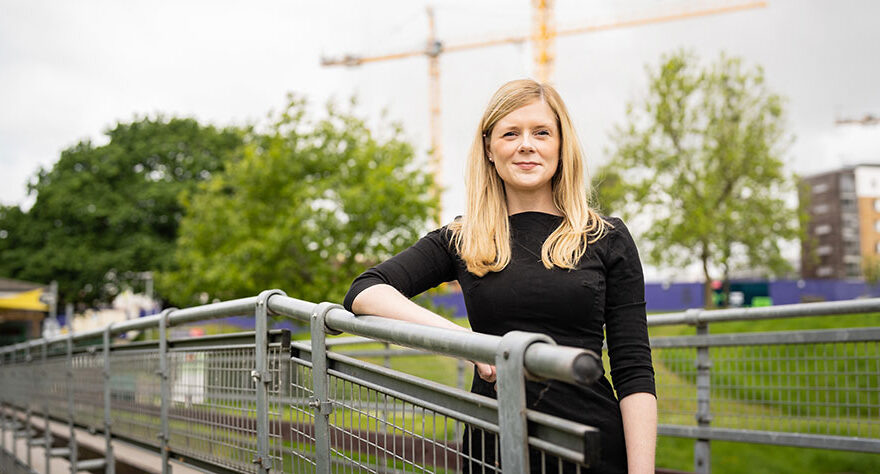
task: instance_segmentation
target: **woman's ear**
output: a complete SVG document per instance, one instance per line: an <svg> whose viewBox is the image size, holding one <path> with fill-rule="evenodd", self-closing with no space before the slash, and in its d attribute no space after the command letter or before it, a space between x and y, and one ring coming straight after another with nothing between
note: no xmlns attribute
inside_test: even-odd
<svg viewBox="0 0 880 474"><path fill-rule="evenodd" d="M492 155L490 149L490 134L486 133L483 133L484 152L486 156L489 160L491 163L493 160Z"/></svg>

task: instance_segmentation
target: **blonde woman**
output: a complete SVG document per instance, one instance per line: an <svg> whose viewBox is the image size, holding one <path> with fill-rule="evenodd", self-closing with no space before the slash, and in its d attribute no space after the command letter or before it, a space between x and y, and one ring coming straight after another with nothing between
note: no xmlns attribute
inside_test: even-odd
<svg viewBox="0 0 880 474"><path fill-rule="evenodd" d="M604 377L587 389L555 381L527 382L528 407L597 427L601 433L601 463L588 472L653 473L656 436L656 404L654 378L646 325L643 275L637 249L622 220L602 217L589 206L581 148L563 101L552 87L526 79L506 83L494 94L482 118L469 155L466 175L467 209L464 216L422 238L410 248L358 276L345 298L344 305L356 314L372 314L445 328L464 329L407 299L445 281L459 280L473 331L496 335L518 330L546 333L560 344L585 348L600 353L606 333L613 385ZM495 367L476 363L472 392L495 398ZM472 446L470 455L495 465L493 441L475 430L463 445ZM533 470L540 469L540 461L531 456Z"/></svg>

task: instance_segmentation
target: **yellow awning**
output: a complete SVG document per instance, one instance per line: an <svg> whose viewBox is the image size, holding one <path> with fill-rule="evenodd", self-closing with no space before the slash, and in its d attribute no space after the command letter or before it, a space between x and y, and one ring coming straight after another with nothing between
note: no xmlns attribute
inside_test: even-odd
<svg viewBox="0 0 880 474"><path fill-rule="evenodd" d="M36 289L16 294L12 296L0 298L0 309L12 309L36 311L48 312L50 307L40 301L40 297L43 293L43 289Z"/></svg>

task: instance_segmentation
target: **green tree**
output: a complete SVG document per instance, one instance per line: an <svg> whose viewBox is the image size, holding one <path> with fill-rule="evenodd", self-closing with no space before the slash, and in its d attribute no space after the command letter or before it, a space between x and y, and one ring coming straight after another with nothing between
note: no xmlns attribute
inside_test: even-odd
<svg viewBox="0 0 880 474"><path fill-rule="evenodd" d="M328 105L326 118L310 120L304 100L292 97L286 109L272 119L267 131L250 135L241 159L184 198L186 214L182 222L176 255L181 269L163 275L158 283L177 305L190 305L196 297L227 299L253 295L266 288L281 288L297 298L314 301L340 301L354 276L368 266L412 244L426 228L438 204L430 196L431 179L428 171L413 162L413 148L401 138L401 129L392 126L388 138L377 138L362 120L347 112Z"/></svg>
<svg viewBox="0 0 880 474"><path fill-rule="evenodd" d="M875 290L880 282L880 258L873 255L863 255L861 264L863 277L868 287L867 294L872 294L871 288L872 286Z"/></svg>
<svg viewBox="0 0 880 474"><path fill-rule="evenodd" d="M120 123L106 132L108 143L99 147L85 140L63 151L59 160L49 169L40 170L28 192L36 196L35 204L27 212L16 206L0 207L0 274L39 282L58 281L61 298L66 301L92 303L110 298L123 286L141 285L139 272L170 269L179 222L184 213L177 195L218 172L242 144L243 131L234 128L221 129L201 125L195 119L155 117Z"/></svg>
<svg viewBox="0 0 880 474"><path fill-rule="evenodd" d="M700 262L705 280L705 301L711 305L711 280L718 275L728 284L731 269L740 265L776 273L790 271L790 264L782 257L780 243L795 239L800 236L800 214L791 202L796 194L796 178L785 170L782 156L790 140L784 128L783 99L767 89L762 68L746 68L742 60L723 55L714 63L705 67L691 54L679 52L664 57L658 70L649 71L649 91L643 102L628 106L628 122L613 133L614 149L611 161L598 175L612 178L600 183L598 193L604 207L625 210L624 215L650 220L650 226L642 236L649 245L647 260L654 265L680 267Z"/></svg>

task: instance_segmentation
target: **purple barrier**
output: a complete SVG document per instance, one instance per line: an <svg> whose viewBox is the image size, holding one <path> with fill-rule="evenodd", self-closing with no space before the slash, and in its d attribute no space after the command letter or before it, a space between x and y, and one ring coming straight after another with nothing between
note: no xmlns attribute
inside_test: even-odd
<svg viewBox="0 0 880 474"><path fill-rule="evenodd" d="M648 312L677 311L692 308L702 308L704 305L703 283L647 283L645 286L645 295Z"/></svg>

